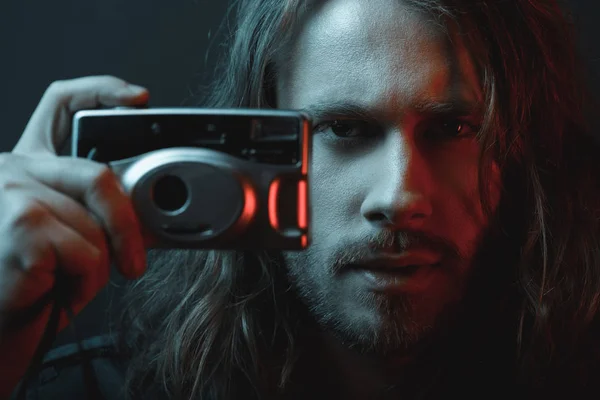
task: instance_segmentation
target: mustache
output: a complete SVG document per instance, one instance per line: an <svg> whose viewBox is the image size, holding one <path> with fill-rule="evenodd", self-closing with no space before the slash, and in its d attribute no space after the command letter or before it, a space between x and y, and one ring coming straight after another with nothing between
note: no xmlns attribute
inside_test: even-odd
<svg viewBox="0 0 600 400"><path fill-rule="evenodd" d="M357 264L374 255L385 252L401 253L416 248L427 248L440 254L447 259L459 260L465 258L459 248L452 242L440 236L424 232L416 232L399 231L395 232L386 230L360 240L356 239L349 239L343 242L339 245L338 250L333 253L333 272L336 273L342 270L350 264Z"/></svg>

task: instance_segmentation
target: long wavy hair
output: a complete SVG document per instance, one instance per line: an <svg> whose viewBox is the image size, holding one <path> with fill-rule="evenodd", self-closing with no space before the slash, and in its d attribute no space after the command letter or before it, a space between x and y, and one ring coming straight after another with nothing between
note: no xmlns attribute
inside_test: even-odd
<svg viewBox="0 0 600 400"><path fill-rule="evenodd" d="M515 369L522 380L545 385L552 379L548 366L574 365L583 371L599 357L593 337L600 301L600 219L598 170L592 149L598 149L586 122L589 109L585 87L585 71L577 56L573 25L564 9L554 0L475 1L469 0L402 0L452 32L451 26L457 28L478 68L485 99L485 119L479 136L483 150L480 166L482 198L487 205L486 177L493 160L502 170L502 197L498 213L485 208L505 239L503 253L514 255L503 290L512 293L510 312L516 322L508 338L515 343ZM275 398L286 391L302 344L302 319L280 255L265 252L154 250L149 253L149 271L127 291L121 328L123 344L129 358L127 383L133 397L148 395L150 388L178 399ZM276 108L275 85L278 62L316 1L288 0L243 0L235 3L230 39L201 106L232 108ZM485 269L492 282L495 271ZM580 370L573 376L586 380Z"/></svg>

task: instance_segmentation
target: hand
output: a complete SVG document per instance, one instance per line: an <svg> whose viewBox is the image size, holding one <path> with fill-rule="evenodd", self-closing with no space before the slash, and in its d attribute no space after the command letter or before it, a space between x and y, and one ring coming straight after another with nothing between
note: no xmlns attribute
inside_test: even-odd
<svg viewBox="0 0 600 400"><path fill-rule="evenodd" d="M26 311L53 287L57 269L67 276L73 290L68 296L72 310L77 314L108 282L112 254L121 273L130 279L143 275L146 266L145 249L140 227L129 197L123 192L117 178L106 165L83 159L57 156L57 149L70 135L72 114L78 110L107 106L132 106L145 104L148 99L148 91L110 76L98 76L55 82L47 89L12 153L0 153L0 277L0 374L14 385L25 371L38 344L49 316L51 303L33 321L19 332L8 332L3 328L7 315L15 315ZM0 383L0 396L12 388ZM63 328L69 322L63 314L58 328Z"/></svg>

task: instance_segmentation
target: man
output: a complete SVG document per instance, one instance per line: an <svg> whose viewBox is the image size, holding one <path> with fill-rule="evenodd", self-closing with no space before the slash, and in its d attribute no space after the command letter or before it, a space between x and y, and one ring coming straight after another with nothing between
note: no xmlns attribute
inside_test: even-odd
<svg viewBox="0 0 600 400"><path fill-rule="evenodd" d="M125 385L133 398L330 398L361 399L467 397L580 397L593 388L598 370L597 319L600 279L598 171L593 162L594 142L586 135L582 86L569 25L554 1L371 0L285 1L241 1L236 35L206 105L217 107L270 107L308 110L314 118L311 192L313 207L312 246L300 253L163 251L149 253L147 272L128 293L118 349L126 366ZM136 278L145 270L142 243L132 207L108 171L88 161L56 158L52 153L67 131L70 112L95 105L144 104L147 93L109 77L59 82L46 93L13 154L4 155L2 224L6 240L2 252L3 311L26 310L53 285L50 272L58 264L68 275L81 277L72 308L79 311L108 280L107 248L113 247L122 273ZM48 309L26 329L6 333L1 344L8 390L21 378L48 317ZM80 377L62 371L63 378L37 388L43 393L62 393ZM111 384L104 374L98 380L103 391Z"/></svg>

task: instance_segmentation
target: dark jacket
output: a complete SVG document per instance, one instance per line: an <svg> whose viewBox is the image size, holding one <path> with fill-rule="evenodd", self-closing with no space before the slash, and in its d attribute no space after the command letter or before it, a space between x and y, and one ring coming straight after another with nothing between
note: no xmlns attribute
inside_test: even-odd
<svg viewBox="0 0 600 400"><path fill-rule="evenodd" d="M64 345L51 350L45 357L39 372L32 381L28 383L26 400L67 399L86 400L85 380L83 376L82 357L87 357L90 361L93 370L99 384L101 398L108 400L125 400L124 383L124 378L126 367L120 358L116 349L114 336L104 335L90 338L82 341L82 346L84 350L84 354L79 353L79 346L75 344ZM16 394L21 387L17 387L10 400L16 399Z"/></svg>

